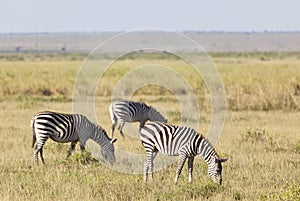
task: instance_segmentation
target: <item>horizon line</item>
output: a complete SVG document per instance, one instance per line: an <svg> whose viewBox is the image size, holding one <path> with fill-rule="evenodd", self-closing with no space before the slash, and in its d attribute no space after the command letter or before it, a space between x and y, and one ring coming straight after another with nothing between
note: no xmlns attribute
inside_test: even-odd
<svg viewBox="0 0 300 201"><path fill-rule="evenodd" d="M114 34L121 33L130 32L130 30L128 31L122 30L124 31L42 31L30 32L32 31L24 32L0 32L0 35L39 35L66 34ZM185 30L181 31L175 30L169 30L172 31L182 33L192 33L207 34L211 33L228 34L251 34L278 33L300 33L300 30L288 30L290 31L282 30L265 30L259 31L255 30L251 31L236 31L216 30ZM147 33L151 33L151 31L144 31Z"/></svg>

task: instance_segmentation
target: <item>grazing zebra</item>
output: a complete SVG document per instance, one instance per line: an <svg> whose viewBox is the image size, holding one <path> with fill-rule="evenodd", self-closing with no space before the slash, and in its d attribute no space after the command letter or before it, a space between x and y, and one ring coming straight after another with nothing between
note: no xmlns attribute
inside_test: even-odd
<svg viewBox="0 0 300 201"><path fill-rule="evenodd" d="M81 150L85 149L85 144L88 139L92 139L101 146L101 153L105 160L108 160L112 165L115 160L114 147L113 143L117 140L115 139L113 140L108 137L105 130L99 126L94 124L88 120L85 116L78 114L66 114L48 111L44 111L36 114L31 121L31 126L33 130L33 137L32 148L36 144L34 154L35 163L38 164L38 154L39 152L43 164L44 163L43 152L43 147L49 137L54 141L63 143L72 142L68 151L67 157L69 157L74 149L78 141L80 142L80 146Z"/></svg>
<svg viewBox="0 0 300 201"><path fill-rule="evenodd" d="M113 136L115 128L116 125L119 124L118 129L123 137L124 137L122 130L125 124L125 122L140 122L140 124L139 128L141 129L145 124L147 120L153 121L162 122L166 123L167 121L156 109L143 103L139 102L134 102L122 100L116 100L118 101L114 101L109 107L109 110L112 123L111 131Z"/></svg>
<svg viewBox="0 0 300 201"><path fill-rule="evenodd" d="M188 179L189 183L192 183L193 162L196 155L200 155L204 159L208 165L208 173L214 182L217 183L222 184L222 167L221 163L227 161L227 159L221 159L216 152L212 146L203 136L198 134L194 129L182 126L178 126L170 125L164 123L154 122L150 122L145 125L140 131L140 135L142 143L145 148L146 152L146 159L144 169L144 181L147 182L148 170L150 174L150 180L153 181L153 161L155 157L158 152L169 155L174 156L179 156L178 166L174 182L176 185L186 159L188 159Z"/></svg>

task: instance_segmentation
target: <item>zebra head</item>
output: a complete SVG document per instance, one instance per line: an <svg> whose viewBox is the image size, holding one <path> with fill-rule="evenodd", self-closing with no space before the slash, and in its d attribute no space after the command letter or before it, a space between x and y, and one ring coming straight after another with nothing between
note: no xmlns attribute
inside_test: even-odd
<svg viewBox="0 0 300 201"><path fill-rule="evenodd" d="M113 165L116 159L115 156L115 152L113 143L118 139L109 139L109 143L108 141L101 149L101 153L103 157L107 162L108 160L110 164Z"/></svg>
<svg viewBox="0 0 300 201"><path fill-rule="evenodd" d="M164 118L155 108L151 107L150 106L149 113L149 120L151 121L155 121L160 122L167 123L167 119Z"/></svg>
<svg viewBox="0 0 300 201"><path fill-rule="evenodd" d="M213 182L217 183L221 185L222 183L222 163L227 161L228 160L227 158L221 159L217 156L212 156L210 161L208 165L208 173L212 179L213 181Z"/></svg>

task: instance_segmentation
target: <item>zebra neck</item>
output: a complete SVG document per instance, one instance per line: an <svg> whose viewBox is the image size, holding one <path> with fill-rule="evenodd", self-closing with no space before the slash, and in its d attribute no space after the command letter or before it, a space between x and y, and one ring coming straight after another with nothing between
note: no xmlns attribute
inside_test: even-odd
<svg viewBox="0 0 300 201"><path fill-rule="evenodd" d="M145 105L143 109L143 115L146 115L150 120L151 118L151 112L152 108L148 106Z"/></svg>
<svg viewBox="0 0 300 201"><path fill-rule="evenodd" d="M92 130L91 128L92 132L90 134L90 138L93 140L102 147L108 139L108 138L105 133L102 133L104 132L99 129L101 128L96 127L98 126L92 125Z"/></svg>
<svg viewBox="0 0 300 201"><path fill-rule="evenodd" d="M212 157L217 156L217 154L214 149L213 147L208 140L201 136L200 138L200 142L198 147L197 154L199 154L207 164L209 164L212 158Z"/></svg>
<svg viewBox="0 0 300 201"><path fill-rule="evenodd" d="M156 117L156 114L157 112L154 108L148 107L144 110L147 111L144 113L148 114L148 117L150 121L155 121Z"/></svg>

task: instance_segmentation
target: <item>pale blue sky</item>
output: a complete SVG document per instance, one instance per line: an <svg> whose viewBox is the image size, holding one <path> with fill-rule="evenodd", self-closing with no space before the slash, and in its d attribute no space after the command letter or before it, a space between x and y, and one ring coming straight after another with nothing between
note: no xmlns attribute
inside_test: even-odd
<svg viewBox="0 0 300 201"><path fill-rule="evenodd" d="M57 32L126 31L145 28L160 28L181 31L191 30L196 31L300 31L300 0L249 0L245 1L241 0L189 0L185 1L169 0L150 0L146 1L138 0L133 0L119 1L113 0L109 1L93 0L1 0L0 13L0 33L29 32Z"/></svg>

